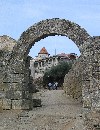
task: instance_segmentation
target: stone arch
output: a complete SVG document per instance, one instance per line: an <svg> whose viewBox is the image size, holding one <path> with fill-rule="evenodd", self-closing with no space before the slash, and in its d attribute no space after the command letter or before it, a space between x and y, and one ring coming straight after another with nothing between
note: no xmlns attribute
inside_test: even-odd
<svg viewBox="0 0 100 130"><path fill-rule="evenodd" d="M76 81L81 74L81 79L78 80L83 82L82 83L82 95L84 99L83 102L83 106L86 107L86 115L85 113L86 119L86 125L89 121L89 128L95 126L100 126L100 122L99 118L100 112L100 78L100 65L99 63L100 59L100 55L99 51L100 47L100 37L92 37L87 33L85 29L81 28L79 25L67 20L55 18L56 19L50 19L44 20L36 24L35 24L29 28L24 32L23 32L21 36L15 45L11 54L11 55L7 61L7 68L5 72L5 77L3 80L3 84L5 87L5 94L3 99L2 100L2 105L3 109L28 109L32 108L32 100L31 93L29 89L31 89L30 86L29 62L29 58L27 58L27 55L31 47L31 46L35 44L35 42L47 37L48 36L53 36L58 35L65 36L72 40L78 47L81 53L81 56L73 68L70 72L71 75L74 71L75 72L74 76L76 76ZM79 70L77 73L77 69L81 66L81 72ZM70 74L69 77L70 79ZM1 103L1 98L0 101ZM77 76L78 73L78 77Z"/></svg>
<svg viewBox="0 0 100 130"><path fill-rule="evenodd" d="M29 28L24 32L22 34L14 47L13 51L8 63L9 72L6 77L7 77L6 82L8 86L8 88L10 88L6 94L6 98L9 99L11 99L11 105L12 109L28 109L32 107L31 95L29 89L31 89L30 86L30 79L29 62L29 58L27 58L28 53L30 49L35 43L35 42L47 37L48 36L53 36L58 35L65 36L72 40L78 47L82 55L85 55L86 49L90 45L92 41L92 37L87 33L85 29L81 28L79 25L67 20L55 18L56 19L50 19L44 20L36 24L35 24ZM12 91L12 93L9 97L9 92L10 94Z"/></svg>
<svg viewBox="0 0 100 130"><path fill-rule="evenodd" d="M77 46L79 49L81 53L81 55L84 51L87 44L88 43L90 43L91 36L87 33L85 29L80 27L79 25L72 22L68 20L56 18L53 19L50 19L44 20L35 24L29 28L24 32L21 35L18 41L18 43L13 52L13 53L17 55L14 57L17 57L21 59L27 55L32 45L34 45L36 41L38 41L47 37L48 36L53 36L58 35L65 36L72 40Z"/></svg>

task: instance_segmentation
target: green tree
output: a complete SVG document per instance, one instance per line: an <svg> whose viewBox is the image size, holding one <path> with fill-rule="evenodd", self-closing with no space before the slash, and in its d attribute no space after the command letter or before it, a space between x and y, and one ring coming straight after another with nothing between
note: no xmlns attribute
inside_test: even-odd
<svg viewBox="0 0 100 130"><path fill-rule="evenodd" d="M44 86L48 84L49 82L53 82L57 81L59 84L59 86L63 86L62 85L64 81L65 74L67 74L71 68L72 64L73 63L64 62L59 63L57 66L52 66L51 69L47 70L44 75L43 78L43 82Z"/></svg>

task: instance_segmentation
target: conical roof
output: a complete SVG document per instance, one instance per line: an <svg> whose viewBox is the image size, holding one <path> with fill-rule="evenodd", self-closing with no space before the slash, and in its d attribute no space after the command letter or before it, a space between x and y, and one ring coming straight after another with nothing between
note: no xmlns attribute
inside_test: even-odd
<svg viewBox="0 0 100 130"><path fill-rule="evenodd" d="M38 54L49 54L45 48L46 47L43 47Z"/></svg>

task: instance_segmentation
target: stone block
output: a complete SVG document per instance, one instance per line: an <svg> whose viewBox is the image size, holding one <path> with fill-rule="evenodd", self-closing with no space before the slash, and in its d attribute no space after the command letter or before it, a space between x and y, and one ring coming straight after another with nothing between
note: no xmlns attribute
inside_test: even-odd
<svg viewBox="0 0 100 130"><path fill-rule="evenodd" d="M8 109L6 110L11 109L11 104L12 106L11 99L3 99L2 102L3 107L2 105L3 109Z"/></svg>
<svg viewBox="0 0 100 130"><path fill-rule="evenodd" d="M15 83L24 82L24 74L17 73L19 74L10 74L6 75L6 76L3 81L3 82L8 83Z"/></svg>
<svg viewBox="0 0 100 130"><path fill-rule="evenodd" d="M83 107L86 108L91 108L92 104L91 103L91 98L88 97L86 98L83 97Z"/></svg>
<svg viewBox="0 0 100 130"><path fill-rule="evenodd" d="M5 91L0 91L0 99L1 99L5 98Z"/></svg>
<svg viewBox="0 0 100 130"><path fill-rule="evenodd" d="M12 83L13 89L15 91L19 91L28 90L28 85L24 83L20 82L18 83Z"/></svg>
<svg viewBox="0 0 100 130"><path fill-rule="evenodd" d="M22 102L22 109L24 110L28 110L33 108L32 104L32 100L27 99L23 99Z"/></svg>
<svg viewBox="0 0 100 130"><path fill-rule="evenodd" d="M8 90L8 84L6 83L0 83L0 91L4 91Z"/></svg>
<svg viewBox="0 0 100 130"><path fill-rule="evenodd" d="M95 89L95 92L91 94L92 100L92 107L97 108L99 111L100 109L100 94L99 90L96 91Z"/></svg>
<svg viewBox="0 0 100 130"><path fill-rule="evenodd" d="M21 99L22 97L22 91L14 91L14 98L12 99Z"/></svg>
<svg viewBox="0 0 100 130"><path fill-rule="evenodd" d="M22 97L22 91L13 91L12 89L8 91L6 91L6 98L9 99L21 99Z"/></svg>
<svg viewBox="0 0 100 130"><path fill-rule="evenodd" d="M25 69L25 65L22 60L20 60L16 58L16 62L14 58L13 60L15 61L12 61L12 65L11 63L12 69L12 73L24 73Z"/></svg>
<svg viewBox="0 0 100 130"><path fill-rule="evenodd" d="M12 100L12 109L22 109L22 100Z"/></svg>
<svg viewBox="0 0 100 130"><path fill-rule="evenodd" d="M25 99L31 99L32 97L32 93L29 93L29 91L22 91L22 97Z"/></svg>
<svg viewBox="0 0 100 130"><path fill-rule="evenodd" d="M2 99L0 99L0 112L2 112L3 108Z"/></svg>
<svg viewBox="0 0 100 130"><path fill-rule="evenodd" d="M2 106L2 102L3 102L1 98L0 100L0 106Z"/></svg>
<svg viewBox="0 0 100 130"><path fill-rule="evenodd" d="M22 99L18 100L12 100L12 109L20 109L29 110L30 108L30 100Z"/></svg>
<svg viewBox="0 0 100 130"><path fill-rule="evenodd" d="M0 91L9 91L11 89L14 91L26 91L24 90L28 91L29 89L29 87L27 83L18 82L16 83L6 83L8 82L0 84Z"/></svg>
<svg viewBox="0 0 100 130"><path fill-rule="evenodd" d="M42 106L41 103L41 99L33 99L33 107L41 107Z"/></svg>

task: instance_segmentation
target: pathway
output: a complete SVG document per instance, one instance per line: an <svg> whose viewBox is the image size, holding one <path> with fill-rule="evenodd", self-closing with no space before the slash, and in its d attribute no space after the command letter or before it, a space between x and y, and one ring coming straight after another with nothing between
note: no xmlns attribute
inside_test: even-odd
<svg viewBox="0 0 100 130"><path fill-rule="evenodd" d="M76 101L71 100L68 96L65 95L63 90L44 90L46 91L41 90L43 91L36 93L38 94L34 94L34 98L41 98L42 100L42 107L35 108L31 111L5 111L2 113L0 113L0 130L83 130L82 110L82 104L81 104Z"/></svg>

